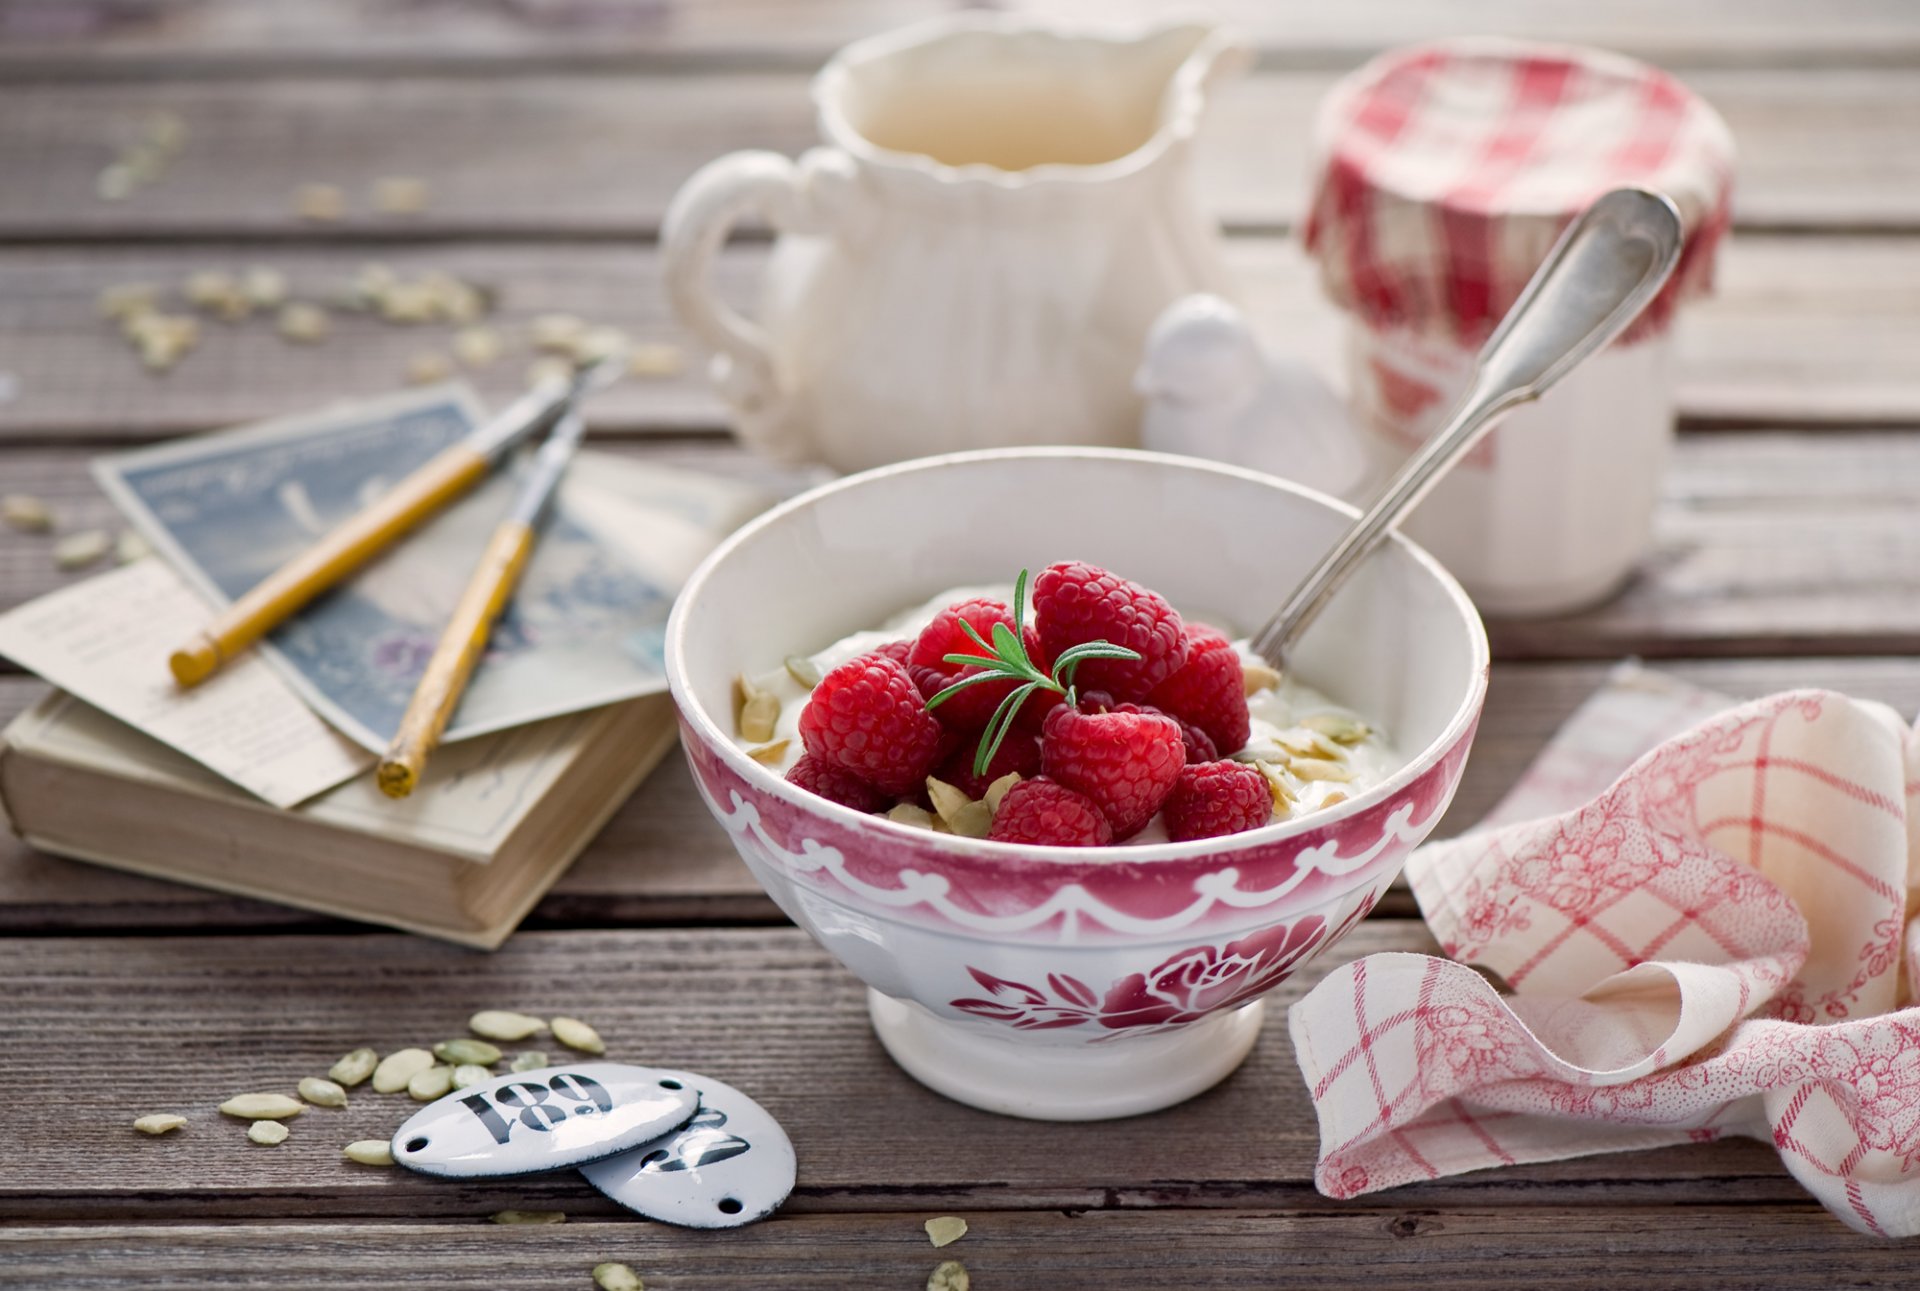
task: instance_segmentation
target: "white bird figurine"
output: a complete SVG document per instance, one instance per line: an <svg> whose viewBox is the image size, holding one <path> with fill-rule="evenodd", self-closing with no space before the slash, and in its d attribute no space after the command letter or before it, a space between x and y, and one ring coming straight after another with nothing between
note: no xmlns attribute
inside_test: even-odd
<svg viewBox="0 0 1920 1291"><path fill-rule="evenodd" d="M1150 330L1134 385L1147 401L1141 432L1144 448L1207 458L1255 469L1343 497L1357 490L1368 474L1368 461L1344 403L1324 380L1305 363L1267 353L1238 309L1216 295L1190 294L1164 309Z"/></svg>

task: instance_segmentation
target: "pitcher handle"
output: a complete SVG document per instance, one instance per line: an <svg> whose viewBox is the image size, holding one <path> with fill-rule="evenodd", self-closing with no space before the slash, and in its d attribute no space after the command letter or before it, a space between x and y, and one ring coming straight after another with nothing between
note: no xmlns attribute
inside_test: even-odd
<svg viewBox="0 0 1920 1291"><path fill-rule="evenodd" d="M673 198L663 222L662 241L665 287L670 304L682 324L713 353L712 376L723 398L741 414L775 414L784 398L764 327L724 304L712 288L711 267L736 222L756 213L778 232L823 232L831 204L820 201L823 178L841 179L851 175L852 159L832 149L815 149L795 162L778 153L757 150L734 152L708 163L687 180Z"/></svg>

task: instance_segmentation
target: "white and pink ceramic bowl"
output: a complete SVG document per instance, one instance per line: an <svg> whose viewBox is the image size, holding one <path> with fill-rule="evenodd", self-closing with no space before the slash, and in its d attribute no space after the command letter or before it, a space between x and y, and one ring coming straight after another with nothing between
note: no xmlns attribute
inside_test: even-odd
<svg viewBox="0 0 1920 1291"><path fill-rule="evenodd" d="M1303 819L1213 840L1102 849L1042 848L936 834L852 811L800 790L748 757L731 736L734 676L767 671L955 586L1003 582L1061 559L1087 559L1158 590L1183 611L1241 632L1258 627L1352 519L1350 507L1271 477L1199 460L1117 450L1041 448L920 459L846 478L780 506L731 536L691 577L668 623L666 661L688 758L703 797L752 871L780 907L868 985L872 1022L887 1051L913 1076L954 1099L996 1112L1047 1119L1092 1119L1155 1111L1210 1087L1240 1064L1262 1025L1262 996L1364 917L1447 807L1463 769L1485 693L1489 651L1477 613L1455 581L1426 553L1400 538L1386 543L1329 606L1292 655L1300 677L1379 725L1406 759L1397 774L1347 802Z"/></svg>

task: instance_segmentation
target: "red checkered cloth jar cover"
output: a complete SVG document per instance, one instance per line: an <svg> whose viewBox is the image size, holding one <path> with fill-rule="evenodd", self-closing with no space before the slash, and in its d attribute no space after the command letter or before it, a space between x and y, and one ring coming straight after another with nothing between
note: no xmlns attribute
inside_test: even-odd
<svg viewBox="0 0 1920 1291"><path fill-rule="evenodd" d="M1320 1121L1317 1185L1326 1196L1343 1197L1488 1167L1747 1135L1774 1144L1791 1173L1840 1219L1862 1231L1901 1237L1920 1233L1920 1007L1920 920L1908 920L1920 867L1920 741L1889 709L1830 692L1802 690L1743 705L1665 740L1586 805L1543 818L1504 824L1419 850L1407 876L1445 959L1410 953L1374 955L1340 967L1289 1011L1291 1037ZM1578 782L1622 737L1665 729L1670 707L1641 694L1580 717L1592 738L1555 742L1525 785L1531 795ZM1503 993L1469 963L1504 978Z"/></svg>
<svg viewBox="0 0 1920 1291"><path fill-rule="evenodd" d="M1658 189L1676 201L1689 235L1673 279L1627 335L1630 341L1665 329L1680 299L1710 288L1716 251L1729 226L1734 154L1732 136L1718 113L1674 78L1653 67L1601 50L1474 37L1413 47L1386 53L1340 81L1323 102L1314 126L1311 200L1303 235L1329 297L1377 331L1402 330L1476 349L1503 317L1567 223L1604 190L1629 184Z"/></svg>

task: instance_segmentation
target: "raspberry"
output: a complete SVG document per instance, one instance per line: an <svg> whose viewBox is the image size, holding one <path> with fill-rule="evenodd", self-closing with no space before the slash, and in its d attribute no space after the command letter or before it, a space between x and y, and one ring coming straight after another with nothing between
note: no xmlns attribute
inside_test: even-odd
<svg viewBox="0 0 1920 1291"><path fill-rule="evenodd" d="M1183 768L1165 802L1164 819L1170 839L1180 841L1221 836L1253 829L1269 823L1273 815L1273 799L1266 779L1254 766L1228 761L1213 761Z"/></svg>
<svg viewBox="0 0 1920 1291"><path fill-rule="evenodd" d="M1186 761L1180 729L1172 719L1158 713L1109 711L1088 713L1063 705L1052 711L1045 724L1042 746L1043 774L1093 800L1111 825L1117 842L1136 834L1159 809Z"/></svg>
<svg viewBox="0 0 1920 1291"><path fill-rule="evenodd" d="M889 805L890 799L874 786L852 774L810 755L804 755L785 773L787 781L810 792L857 811L870 813L880 811Z"/></svg>
<svg viewBox="0 0 1920 1291"><path fill-rule="evenodd" d="M1141 712L1166 716L1180 726L1186 761L1189 765L1218 759L1220 755L1215 744L1205 730L1171 713L1151 705L1134 704L1090 703L1094 696L1081 696L1082 711L1093 711L1105 706L1120 712Z"/></svg>
<svg viewBox="0 0 1920 1291"><path fill-rule="evenodd" d="M1063 846L1104 846L1113 840L1112 828L1096 805L1085 796L1045 778L1023 779L1006 794L994 819L989 838L994 841Z"/></svg>
<svg viewBox="0 0 1920 1291"><path fill-rule="evenodd" d="M1041 645L1050 660L1072 646L1101 639L1140 652L1141 660L1089 660L1079 666L1073 680L1078 687L1108 690L1121 700L1140 699L1184 664L1188 648L1180 616L1157 593L1084 562L1062 562L1050 566L1035 579L1033 593Z"/></svg>
<svg viewBox="0 0 1920 1291"><path fill-rule="evenodd" d="M1185 633L1189 647L1186 664L1153 689L1146 701L1180 721L1191 723L1207 733L1218 752L1233 753L1244 747L1250 735L1250 719L1244 684L1244 674L1239 655L1227 637L1215 629L1201 624L1188 624Z"/></svg>
<svg viewBox="0 0 1920 1291"><path fill-rule="evenodd" d="M890 658L904 666L908 664L913 642L904 639L890 642L869 653Z"/></svg>
<svg viewBox="0 0 1920 1291"><path fill-rule="evenodd" d="M960 626L965 620L991 645L995 623L1013 627L1014 616L1004 603L985 598L975 598L943 608L913 642L906 663L923 696L929 699L955 682L983 671L978 665L956 665L945 661L945 655L956 653L979 655L986 653ZM952 696L930 712L947 727L970 735L984 731L997 707L1019 683L1011 680L976 684ZM1023 638L1030 659L1043 671L1047 670L1034 629L1029 624ZM1037 694L1022 709L1023 718L1039 698Z"/></svg>
<svg viewBox="0 0 1920 1291"><path fill-rule="evenodd" d="M905 795L919 786L941 755L945 731L924 708L924 701L903 664L878 652L854 659L830 671L815 688L797 723L806 751L823 762L859 777L890 795Z"/></svg>
<svg viewBox="0 0 1920 1291"><path fill-rule="evenodd" d="M977 744L964 744L945 760L933 774L938 778L960 789L973 799L981 799L992 782L1010 773L1017 773L1026 778L1038 775L1041 763L1039 739L1016 730L1009 732L989 763L985 775L975 776L973 766Z"/></svg>

